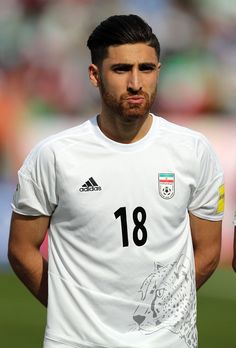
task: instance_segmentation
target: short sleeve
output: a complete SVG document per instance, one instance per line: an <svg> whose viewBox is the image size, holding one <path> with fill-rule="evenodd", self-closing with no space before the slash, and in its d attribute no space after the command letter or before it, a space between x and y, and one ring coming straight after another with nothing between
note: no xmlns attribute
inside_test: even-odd
<svg viewBox="0 0 236 348"><path fill-rule="evenodd" d="M197 164L195 173L196 177L196 186L192 192L191 197L188 208L191 213L196 216L204 219L209 220L215 221L222 220L224 211L224 176L217 157L206 138L201 136L196 143L195 154L195 159Z"/></svg>
<svg viewBox="0 0 236 348"><path fill-rule="evenodd" d="M46 145L39 145L33 149L26 159L23 165L18 172L18 182L16 190L13 197L12 208L14 212L24 215L35 216L45 215L47 216L51 216L57 205L56 182L56 167L54 154L51 148Z"/></svg>

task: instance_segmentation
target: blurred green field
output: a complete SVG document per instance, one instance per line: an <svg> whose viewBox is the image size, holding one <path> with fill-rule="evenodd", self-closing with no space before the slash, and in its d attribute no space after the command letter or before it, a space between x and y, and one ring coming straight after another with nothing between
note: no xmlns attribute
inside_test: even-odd
<svg viewBox="0 0 236 348"><path fill-rule="evenodd" d="M2 273L0 276L0 347L5 348L42 348L43 337L45 321L46 321L46 310L30 293L12 273Z"/></svg>
<svg viewBox="0 0 236 348"><path fill-rule="evenodd" d="M199 341L199 348L232 348L236 347L236 332L234 331L236 326L236 276L231 269L218 269L207 283L198 291L198 319ZM46 311L41 304L37 302L14 275L10 273L2 273L0 276L0 347L7 348L14 348L18 347L29 348L42 348L43 335L46 318Z"/></svg>

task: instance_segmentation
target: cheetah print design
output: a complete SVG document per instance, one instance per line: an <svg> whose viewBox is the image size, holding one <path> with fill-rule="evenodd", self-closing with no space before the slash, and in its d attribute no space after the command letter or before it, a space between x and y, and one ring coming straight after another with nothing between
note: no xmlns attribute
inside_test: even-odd
<svg viewBox="0 0 236 348"><path fill-rule="evenodd" d="M143 282L140 288L139 293L141 294L140 303L134 312L133 317L134 324L132 330L138 330L142 333L147 335L153 334L164 327L184 340L188 348L197 348L196 313L196 300L195 279L194 272L190 264L190 261L181 255L179 259L171 264L165 265L158 263L154 263L154 270Z"/></svg>

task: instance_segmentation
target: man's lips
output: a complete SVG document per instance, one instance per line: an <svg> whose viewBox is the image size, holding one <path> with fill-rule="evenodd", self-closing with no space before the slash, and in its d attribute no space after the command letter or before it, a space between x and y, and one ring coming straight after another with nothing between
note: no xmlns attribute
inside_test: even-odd
<svg viewBox="0 0 236 348"><path fill-rule="evenodd" d="M127 101L130 103L135 104L141 104L144 100L145 98L142 96L138 95L135 95L127 97Z"/></svg>

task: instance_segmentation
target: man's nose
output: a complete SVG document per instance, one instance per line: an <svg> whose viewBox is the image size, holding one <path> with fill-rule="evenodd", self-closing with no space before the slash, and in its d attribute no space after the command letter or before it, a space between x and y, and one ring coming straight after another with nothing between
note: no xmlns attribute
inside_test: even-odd
<svg viewBox="0 0 236 348"><path fill-rule="evenodd" d="M136 92L141 90L142 88L142 84L141 77L139 73L140 72L135 71L131 71L129 75L129 78L127 88L128 91L134 91Z"/></svg>

